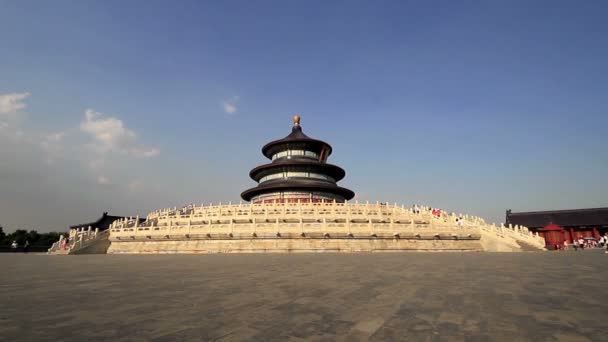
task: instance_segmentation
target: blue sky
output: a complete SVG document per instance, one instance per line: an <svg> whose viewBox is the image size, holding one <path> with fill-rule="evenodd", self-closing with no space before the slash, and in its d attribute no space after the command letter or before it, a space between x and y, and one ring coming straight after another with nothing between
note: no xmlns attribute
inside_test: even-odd
<svg viewBox="0 0 608 342"><path fill-rule="evenodd" d="M420 203L484 217L491 222L503 222L505 209L534 210L608 206L608 65L608 3L600 1L493 1L463 2L347 1L97 1L0 1L0 224L9 230L19 228L53 230L96 218L105 209L114 214L144 214L155 209L189 203L238 201L240 192L254 183L247 177L250 169L266 161L259 151L266 142L289 134L292 114L301 113L303 129L308 135L328 141L335 149L330 161L347 169L347 177L341 184L356 191L358 200Z"/></svg>

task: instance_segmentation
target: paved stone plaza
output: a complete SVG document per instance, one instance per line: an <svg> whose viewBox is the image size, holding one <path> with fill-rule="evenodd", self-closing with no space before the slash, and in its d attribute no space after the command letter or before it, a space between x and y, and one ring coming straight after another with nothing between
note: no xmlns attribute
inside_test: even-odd
<svg viewBox="0 0 608 342"><path fill-rule="evenodd" d="M596 249L582 252L489 253L291 254L171 255L102 255L60 256L0 254L0 341L148 341L216 340L285 341L323 340L494 341L608 341L608 256Z"/></svg>

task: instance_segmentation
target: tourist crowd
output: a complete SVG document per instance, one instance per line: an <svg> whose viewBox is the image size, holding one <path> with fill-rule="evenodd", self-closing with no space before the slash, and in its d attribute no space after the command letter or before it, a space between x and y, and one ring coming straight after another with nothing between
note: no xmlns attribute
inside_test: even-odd
<svg viewBox="0 0 608 342"><path fill-rule="evenodd" d="M413 213L418 214L426 212L430 212L433 216L438 218L445 217L450 214L444 210L439 208L436 208L414 204L412 208ZM455 218L456 225L460 227L464 225L465 223L465 219L461 216L459 216Z"/></svg>
<svg viewBox="0 0 608 342"><path fill-rule="evenodd" d="M60 247L60 249L62 249L66 250L70 248L70 241L69 237L64 238L66 239L61 240Z"/></svg>
<svg viewBox="0 0 608 342"><path fill-rule="evenodd" d="M445 212L441 209L430 207L424 206L420 206L416 204L415 203L412 207L412 209L413 213L418 214L419 214L426 211L431 212L433 216L437 217L441 217Z"/></svg>
<svg viewBox="0 0 608 342"><path fill-rule="evenodd" d="M15 239L11 244L11 249L13 252L17 252L20 246L19 245ZM27 239L22 247L22 251L25 253L27 253L29 251L30 245L29 241Z"/></svg>
<svg viewBox="0 0 608 342"><path fill-rule="evenodd" d="M599 241L592 237L582 237L576 238L569 244L567 240L562 244L556 244L553 249L560 250L567 250L571 248L578 252L579 249L583 250L586 248L606 248L606 253L608 253L608 232L604 236L600 236Z"/></svg>

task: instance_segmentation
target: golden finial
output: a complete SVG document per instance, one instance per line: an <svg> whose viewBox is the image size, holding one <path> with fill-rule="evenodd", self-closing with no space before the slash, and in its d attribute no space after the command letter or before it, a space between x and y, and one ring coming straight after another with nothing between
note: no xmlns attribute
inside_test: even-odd
<svg viewBox="0 0 608 342"><path fill-rule="evenodd" d="M301 119L300 115L297 115L297 114L293 117L294 125L295 126L301 125L300 124L300 119Z"/></svg>

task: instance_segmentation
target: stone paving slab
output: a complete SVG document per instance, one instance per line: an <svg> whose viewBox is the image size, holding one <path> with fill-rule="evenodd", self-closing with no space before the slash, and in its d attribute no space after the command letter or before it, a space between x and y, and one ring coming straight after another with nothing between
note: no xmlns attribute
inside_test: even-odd
<svg viewBox="0 0 608 342"><path fill-rule="evenodd" d="M97 255L63 256L0 254L0 341L13 341L346 341L608 341L608 256L596 249L582 252L508 253L266 254L192 255Z"/></svg>

